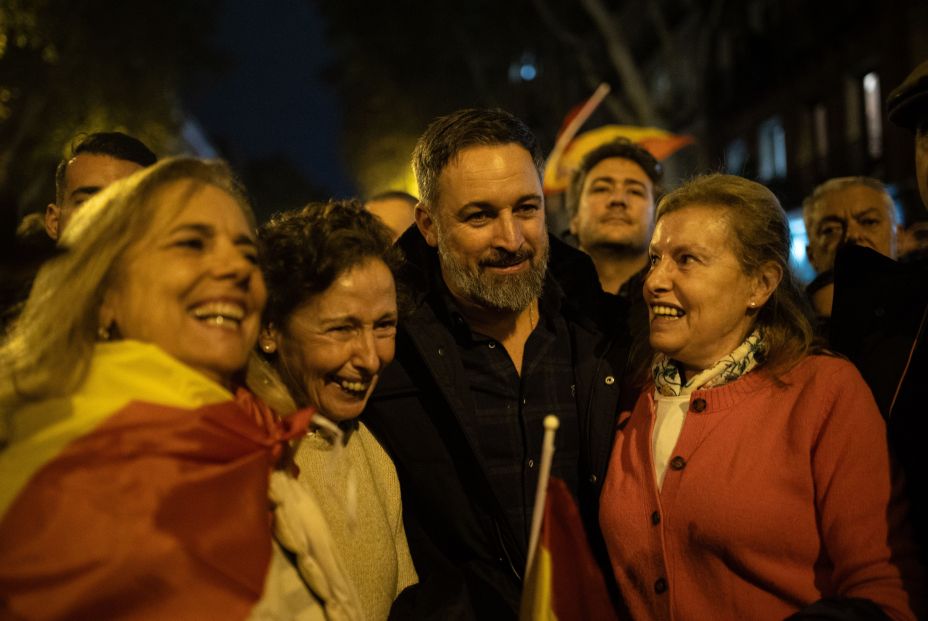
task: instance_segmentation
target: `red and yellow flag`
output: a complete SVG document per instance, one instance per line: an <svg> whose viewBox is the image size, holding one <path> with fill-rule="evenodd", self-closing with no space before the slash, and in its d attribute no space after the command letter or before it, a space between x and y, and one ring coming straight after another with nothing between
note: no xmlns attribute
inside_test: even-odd
<svg viewBox="0 0 928 621"><path fill-rule="evenodd" d="M236 396L153 346L130 341L98 345L84 386L71 396L28 404L9 415L11 435L0 456L0 617L35 619L245 619L261 595L272 551L267 495L268 475L287 432L269 425L268 415L243 392Z"/></svg>
<svg viewBox="0 0 928 621"><path fill-rule="evenodd" d="M645 148L659 161L666 159L683 147L694 142L694 137L687 135L678 135L658 128L620 125L607 125L581 133L572 139L562 153L547 162L544 173L544 193L551 194L563 191L568 187L571 178L585 155L597 147L620 138L624 138Z"/></svg>
<svg viewBox="0 0 928 621"><path fill-rule="evenodd" d="M591 552L579 513L569 489L562 480L552 477L548 483L539 543L526 579L522 598L520 616L520 621L575 621L588 620L607 621L619 619L610 598L603 575Z"/></svg>

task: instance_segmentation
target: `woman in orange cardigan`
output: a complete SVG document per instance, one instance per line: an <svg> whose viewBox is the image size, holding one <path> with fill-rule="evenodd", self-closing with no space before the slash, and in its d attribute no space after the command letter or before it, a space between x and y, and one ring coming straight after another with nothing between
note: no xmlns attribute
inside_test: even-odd
<svg viewBox="0 0 928 621"><path fill-rule="evenodd" d="M643 289L649 309L651 347L656 351L651 378L631 413L622 414L603 492L600 519L615 577L633 619L919 619L923 579L907 534L901 492L891 476L884 425L870 392L853 365L835 357L811 354L812 329L804 300L787 266L790 243L788 221L775 196L762 185L737 177L713 174L690 182L662 199L650 248L651 267Z"/></svg>

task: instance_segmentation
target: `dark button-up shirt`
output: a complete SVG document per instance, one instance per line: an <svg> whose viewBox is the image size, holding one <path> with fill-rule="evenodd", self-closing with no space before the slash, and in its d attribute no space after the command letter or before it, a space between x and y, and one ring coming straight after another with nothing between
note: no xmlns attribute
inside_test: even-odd
<svg viewBox="0 0 928 621"><path fill-rule="evenodd" d="M539 305L539 321L525 344L521 376L501 342L471 330L454 306L449 293L445 297L451 322L473 401L473 418L463 422L477 439L477 449L491 483L517 539L527 547L538 477L544 432L543 419L550 414L557 415L560 423L555 442L556 448L552 463L552 475L563 479L576 497L578 485L579 435L570 339L567 324L560 312L563 294L555 282L548 277Z"/></svg>

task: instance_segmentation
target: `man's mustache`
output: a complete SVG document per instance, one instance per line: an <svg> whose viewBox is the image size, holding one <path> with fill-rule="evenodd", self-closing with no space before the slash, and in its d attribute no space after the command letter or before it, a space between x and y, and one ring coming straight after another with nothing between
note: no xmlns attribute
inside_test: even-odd
<svg viewBox="0 0 928 621"><path fill-rule="evenodd" d="M482 259L479 263L479 267L490 267L503 268L513 266L528 260L530 261L535 255L534 251L527 249L522 251L511 252L503 250L495 250L489 257Z"/></svg>

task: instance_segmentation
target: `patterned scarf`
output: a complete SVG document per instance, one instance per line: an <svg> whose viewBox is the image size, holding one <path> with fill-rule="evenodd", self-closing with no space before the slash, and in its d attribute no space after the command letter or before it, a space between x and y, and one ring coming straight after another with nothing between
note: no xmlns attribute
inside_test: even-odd
<svg viewBox="0 0 928 621"><path fill-rule="evenodd" d="M710 367L695 375L683 385L678 363L661 353L656 356L652 369L656 389L662 396L685 396L700 388L709 388L723 385L744 375L763 362L766 351L763 335L759 329L755 329L740 346Z"/></svg>

